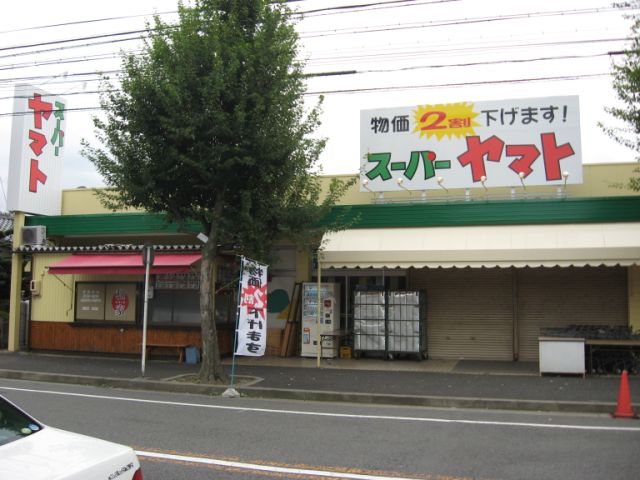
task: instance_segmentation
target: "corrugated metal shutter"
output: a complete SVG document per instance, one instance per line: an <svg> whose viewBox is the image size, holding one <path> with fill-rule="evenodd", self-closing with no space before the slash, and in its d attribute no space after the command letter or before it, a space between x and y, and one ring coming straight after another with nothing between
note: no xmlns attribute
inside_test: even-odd
<svg viewBox="0 0 640 480"><path fill-rule="evenodd" d="M627 325L627 270L622 267L569 267L567 268L533 268L519 269L517 273L518 295L518 320L520 347L520 361L537 361L539 356L538 338L541 328L557 327L575 324L600 325Z"/></svg>
<svg viewBox="0 0 640 480"><path fill-rule="evenodd" d="M467 269L425 269L413 270L411 276L411 289L421 289L427 291L427 320L428 354L430 358L443 359L513 360L513 329L512 274L510 269Z"/></svg>

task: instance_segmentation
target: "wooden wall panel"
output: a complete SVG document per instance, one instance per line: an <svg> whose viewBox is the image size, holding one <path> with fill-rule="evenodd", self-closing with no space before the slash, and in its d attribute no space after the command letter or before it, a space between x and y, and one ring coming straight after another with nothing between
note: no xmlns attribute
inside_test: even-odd
<svg viewBox="0 0 640 480"><path fill-rule="evenodd" d="M133 354L139 354L142 340L142 329L133 326L75 325L71 323L30 321L30 328L29 345L31 349L64 351L106 353ZM201 335L199 329L158 328L154 327L148 330L147 337L149 343L182 343L201 347ZM221 355L231 355L232 329L218 329L218 337Z"/></svg>

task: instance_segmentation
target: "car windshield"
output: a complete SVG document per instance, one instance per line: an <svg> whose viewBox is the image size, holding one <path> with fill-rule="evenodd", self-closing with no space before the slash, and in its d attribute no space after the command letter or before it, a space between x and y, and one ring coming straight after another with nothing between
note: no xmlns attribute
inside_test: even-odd
<svg viewBox="0 0 640 480"><path fill-rule="evenodd" d="M0 395L0 445L8 443L29 435L41 430L42 426Z"/></svg>

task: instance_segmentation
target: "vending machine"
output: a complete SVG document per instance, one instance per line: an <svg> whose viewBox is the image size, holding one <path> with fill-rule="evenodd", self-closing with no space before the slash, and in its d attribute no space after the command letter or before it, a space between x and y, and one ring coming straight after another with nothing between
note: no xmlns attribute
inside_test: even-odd
<svg viewBox="0 0 640 480"><path fill-rule="evenodd" d="M318 324L318 283L303 283L302 300L302 310L301 357L317 357L318 351L319 333L335 330L340 329L340 285L332 283L320 283L320 332L317 328ZM322 348L322 358L336 358L338 353L338 346L334 338L324 338Z"/></svg>

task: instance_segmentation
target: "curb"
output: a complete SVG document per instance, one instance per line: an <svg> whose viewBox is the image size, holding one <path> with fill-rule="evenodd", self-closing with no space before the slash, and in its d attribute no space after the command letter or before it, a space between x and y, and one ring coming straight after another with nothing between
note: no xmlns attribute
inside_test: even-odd
<svg viewBox="0 0 640 480"><path fill-rule="evenodd" d="M289 389L265 388L250 386L235 386L242 396L252 398L264 398L305 401L357 403L375 405L415 406L419 407L500 410L539 411L544 412L605 414L612 413L616 407L615 403L601 402L582 402L460 397L445 397L345 392ZM0 370L0 378L65 384L128 389L221 396L228 386L203 385L183 382L139 379L127 379L9 370Z"/></svg>

